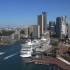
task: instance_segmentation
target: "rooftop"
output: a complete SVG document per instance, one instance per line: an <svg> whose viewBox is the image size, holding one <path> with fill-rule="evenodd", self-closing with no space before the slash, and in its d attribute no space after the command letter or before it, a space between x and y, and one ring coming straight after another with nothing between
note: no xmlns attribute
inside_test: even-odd
<svg viewBox="0 0 70 70"><path fill-rule="evenodd" d="M52 47L51 45L45 45L41 48L37 48L36 51L42 52L46 51Z"/></svg>
<svg viewBox="0 0 70 70"><path fill-rule="evenodd" d="M59 49L63 50L68 47L66 46L62 45L64 46L58 46Z"/></svg>

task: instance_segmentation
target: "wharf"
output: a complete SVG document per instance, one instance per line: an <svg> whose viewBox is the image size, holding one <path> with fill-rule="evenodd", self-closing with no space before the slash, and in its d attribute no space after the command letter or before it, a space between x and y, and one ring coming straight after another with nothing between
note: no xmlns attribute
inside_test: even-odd
<svg viewBox="0 0 70 70"><path fill-rule="evenodd" d="M44 64L42 63L51 64L55 64L65 70L70 70L70 65L67 64L56 58L45 59L41 58L32 58L32 60L29 60L25 62L28 63L32 63L33 62L37 63L41 63Z"/></svg>

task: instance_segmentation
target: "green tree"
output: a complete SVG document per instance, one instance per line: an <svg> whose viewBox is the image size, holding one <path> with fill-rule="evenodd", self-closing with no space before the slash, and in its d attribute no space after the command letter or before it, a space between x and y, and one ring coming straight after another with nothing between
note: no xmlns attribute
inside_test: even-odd
<svg viewBox="0 0 70 70"><path fill-rule="evenodd" d="M70 41L67 43L70 44Z"/></svg>
<svg viewBox="0 0 70 70"><path fill-rule="evenodd" d="M55 57L56 59L56 54L54 53L53 52L52 57Z"/></svg>
<svg viewBox="0 0 70 70"><path fill-rule="evenodd" d="M68 49L69 51L70 49L70 45Z"/></svg>
<svg viewBox="0 0 70 70"><path fill-rule="evenodd" d="M21 29L20 34L25 34L25 31L22 31Z"/></svg>
<svg viewBox="0 0 70 70"><path fill-rule="evenodd" d="M53 46L57 46L58 44L58 42L56 41L52 43Z"/></svg>
<svg viewBox="0 0 70 70"><path fill-rule="evenodd" d="M7 31L3 30L0 34L0 36L9 36L13 33L15 32L13 31Z"/></svg>

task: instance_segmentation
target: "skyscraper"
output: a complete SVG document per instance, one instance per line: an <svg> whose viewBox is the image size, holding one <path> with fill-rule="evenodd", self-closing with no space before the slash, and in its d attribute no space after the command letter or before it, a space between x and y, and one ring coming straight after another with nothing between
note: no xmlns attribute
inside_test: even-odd
<svg viewBox="0 0 70 70"><path fill-rule="evenodd" d="M30 33L32 34L32 38L40 38L40 26L38 25L31 25L30 28Z"/></svg>
<svg viewBox="0 0 70 70"><path fill-rule="evenodd" d="M58 17L56 19L56 33L58 38L64 38L66 35L66 17L68 16L64 15L66 16Z"/></svg>
<svg viewBox="0 0 70 70"><path fill-rule="evenodd" d="M64 38L65 37L67 32L66 25L66 20L67 16L65 14L63 17L62 15L61 27L61 37Z"/></svg>
<svg viewBox="0 0 70 70"><path fill-rule="evenodd" d="M38 25L40 25L40 34L41 36L44 32L42 31L44 31L43 26L43 15L41 14L42 15L38 15Z"/></svg>
<svg viewBox="0 0 70 70"><path fill-rule="evenodd" d="M49 23L50 35L50 37L53 33L54 36L55 32L55 22L54 21L50 21Z"/></svg>
<svg viewBox="0 0 70 70"><path fill-rule="evenodd" d="M60 37L60 27L61 21L61 17L57 17L56 20L56 34L59 39Z"/></svg>
<svg viewBox="0 0 70 70"><path fill-rule="evenodd" d="M46 12L42 12L43 16L43 21L44 31L48 30L47 29L47 19Z"/></svg>
<svg viewBox="0 0 70 70"><path fill-rule="evenodd" d="M46 17L46 12L42 12L42 14L40 15L38 15L38 25L40 25L40 34L41 36L44 32L45 31L47 30Z"/></svg>
<svg viewBox="0 0 70 70"><path fill-rule="evenodd" d="M68 37L70 40L70 23L68 26Z"/></svg>
<svg viewBox="0 0 70 70"><path fill-rule="evenodd" d="M49 28L54 34L55 32L55 22L54 21L50 21L49 24Z"/></svg>

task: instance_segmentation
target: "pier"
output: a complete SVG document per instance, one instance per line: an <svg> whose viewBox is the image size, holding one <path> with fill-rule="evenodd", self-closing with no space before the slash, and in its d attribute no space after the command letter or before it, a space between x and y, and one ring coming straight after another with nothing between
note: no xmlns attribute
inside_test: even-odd
<svg viewBox="0 0 70 70"><path fill-rule="evenodd" d="M37 63L42 64L55 64L65 70L70 70L70 65L67 64L56 58L45 59L41 58L33 58L30 60L26 61L26 63L32 63L33 62L37 64Z"/></svg>

